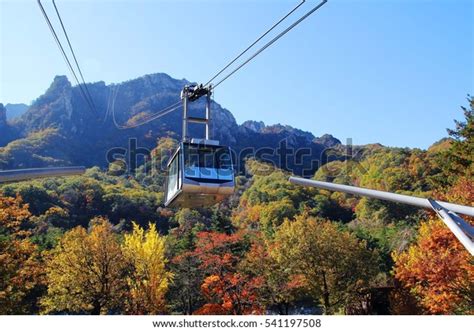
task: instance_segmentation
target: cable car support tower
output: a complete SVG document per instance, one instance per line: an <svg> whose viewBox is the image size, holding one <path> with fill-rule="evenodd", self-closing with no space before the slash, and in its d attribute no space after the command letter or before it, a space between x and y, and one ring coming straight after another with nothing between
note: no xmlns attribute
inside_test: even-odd
<svg viewBox="0 0 474 331"><path fill-rule="evenodd" d="M182 139L183 141L188 142L189 141L188 130L188 124L192 123L205 124L205 140L210 141L210 130L211 110L211 106L212 84L206 87L201 84L199 85L192 84L190 85L185 85L181 93L181 97L183 104L183 116ZM197 101L199 99L204 96L206 97L205 118L193 117L189 116L188 105L191 102Z"/></svg>

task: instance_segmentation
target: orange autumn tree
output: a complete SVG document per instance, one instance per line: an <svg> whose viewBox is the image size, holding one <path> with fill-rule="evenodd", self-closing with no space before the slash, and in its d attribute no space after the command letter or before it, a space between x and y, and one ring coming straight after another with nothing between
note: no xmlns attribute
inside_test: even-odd
<svg viewBox="0 0 474 331"><path fill-rule="evenodd" d="M211 232L201 232L197 234L197 240L196 247L193 253L201 262L200 267L206 275L201 286L201 291L207 302L207 303L193 313L198 314L257 314L262 312L262 308L258 303L257 288L261 286L263 279L260 277L250 278L244 274L238 271L238 264L243 254L244 246L245 245L243 235L239 233L228 235L223 233Z"/></svg>
<svg viewBox="0 0 474 331"><path fill-rule="evenodd" d="M439 220L431 220L421 225L417 241L406 251L399 254L394 253L393 257L395 262L394 275L418 300L427 313L434 314L440 314L473 313L473 291L474 267L472 263L472 258L468 252L445 225Z"/></svg>
<svg viewBox="0 0 474 331"><path fill-rule="evenodd" d="M39 294L39 288L42 283L42 272L36 245L31 242L30 220L31 214L28 209L28 204L23 204L21 197L17 196L16 198L0 196L0 314L27 314L36 311L36 301L35 297Z"/></svg>

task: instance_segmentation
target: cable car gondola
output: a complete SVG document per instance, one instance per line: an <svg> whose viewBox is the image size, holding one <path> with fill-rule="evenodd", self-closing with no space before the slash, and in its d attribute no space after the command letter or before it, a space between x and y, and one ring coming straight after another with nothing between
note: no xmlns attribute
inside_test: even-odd
<svg viewBox="0 0 474 331"><path fill-rule="evenodd" d="M206 87L194 85L184 87L181 96L183 100L183 139L179 146L170 159L167 166L167 179L165 191L165 207L183 207L192 208L210 206L219 202L234 192L234 174L231 151L229 147L220 145L218 141L209 139L210 105L211 87ZM188 101L195 101L205 94L207 98L206 109L206 118L189 117L187 109ZM201 123L206 125L206 139L188 139L187 134L188 123Z"/></svg>

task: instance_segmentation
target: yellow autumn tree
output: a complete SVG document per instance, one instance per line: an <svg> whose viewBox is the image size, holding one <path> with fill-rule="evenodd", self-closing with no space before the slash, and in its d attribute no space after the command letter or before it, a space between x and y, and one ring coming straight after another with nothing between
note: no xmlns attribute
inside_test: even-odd
<svg viewBox="0 0 474 331"><path fill-rule="evenodd" d="M46 257L46 268L48 291L41 301L43 313L75 313L106 314L120 311L126 291L126 265L117 236L113 231L111 224L105 218L97 218L91 221L92 226L89 231L81 227L74 228L65 234L58 245Z"/></svg>
<svg viewBox="0 0 474 331"><path fill-rule="evenodd" d="M146 231L135 223L133 223L133 230L131 234L126 234L122 248L123 253L129 264L129 274L127 278L127 282L129 289L129 299L127 305L127 312L133 314L158 314L165 312L165 297L172 275L171 273L167 271L165 265L167 261L165 257L165 239L158 234L155 224L150 224L148 230Z"/></svg>

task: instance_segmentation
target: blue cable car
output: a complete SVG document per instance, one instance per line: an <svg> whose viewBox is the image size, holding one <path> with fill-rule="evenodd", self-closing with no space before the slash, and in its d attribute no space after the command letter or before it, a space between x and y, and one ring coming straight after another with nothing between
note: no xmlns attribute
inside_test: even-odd
<svg viewBox="0 0 474 331"><path fill-rule="evenodd" d="M208 206L218 203L234 192L234 172L230 148L225 146L221 146L212 141L207 140L198 142L194 139L190 142L182 142L171 158L168 164L168 179L165 194L165 206L170 207L183 207L192 208Z"/></svg>

